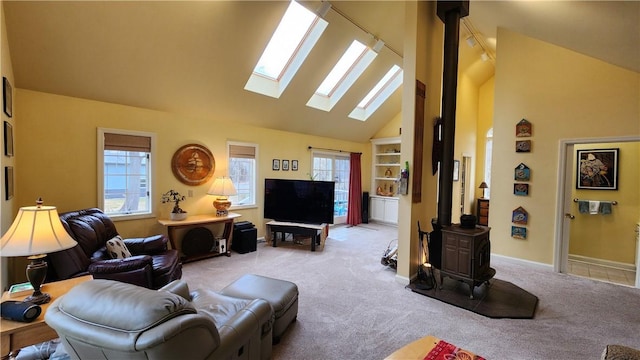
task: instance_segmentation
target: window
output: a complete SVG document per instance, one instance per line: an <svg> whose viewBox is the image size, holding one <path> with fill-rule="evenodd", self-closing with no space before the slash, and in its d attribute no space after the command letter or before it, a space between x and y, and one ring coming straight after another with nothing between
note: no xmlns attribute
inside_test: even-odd
<svg viewBox="0 0 640 360"><path fill-rule="evenodd" d="M360 102L349 115L349 117L358 120L365 121L369 117L392 95L394 91L398 89L402 83L403 77L403 70L397 65L393 65L392 67L365 97Z"/></svg>
<svg viewBox="0 0 640 360"><path fill-rule="evenodd" d="M484 180L489 187L490 188L484 189L486 198L490 198L491 178L491 163L492 153L493 131L493 127L487 131L485 147L485 157L484 176Z"/></svg>
<svg viewBox="0 0 640 360"><path fill-rule="evenodd" d="M152 214L153 205L152 198L152 170L153 150L155 146L155 134L129 131L98 128L98 191L99 207L108 215L115 218L122 217L146 217Z"/></svg>
<svg viewBox="0 0 640 360"><path fill-rule="evenodd" d="M254 69L245 87L246 90L277 98L281 95L318 40L328 24L327 22L295 1L291 1L282 19ZM329 2L324 2L320 11L320 15L324 15L328 11L330 6Z"/></svg>
<svg viewBox="0 0 640 360"><path fill-rule="evenodd" d="M355 82L364 71L373 61L384 44L382 41L378 41L373 49L369 48L355 39L309 100L307 106L312 107L329 112Z"/></svg>
<svg viewBox="0 0 640 360"><path fill-rule="evenodd" d="M232 180L237 191L237 195L229 197L233 208L256 207L256 197L257 179L256 172L257 144L234 142L227 142L228 152L229 176Z"/></svg>

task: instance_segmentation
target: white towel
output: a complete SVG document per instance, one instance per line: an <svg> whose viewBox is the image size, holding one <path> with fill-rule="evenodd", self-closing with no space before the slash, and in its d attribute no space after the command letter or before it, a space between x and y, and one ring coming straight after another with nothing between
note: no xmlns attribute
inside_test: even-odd
<svg viewBox="0 0 640 360"><path fill-rule="evenodd" d="M589 213L592 214L598 214L600 205L600 201L589 201Z"/></svg>

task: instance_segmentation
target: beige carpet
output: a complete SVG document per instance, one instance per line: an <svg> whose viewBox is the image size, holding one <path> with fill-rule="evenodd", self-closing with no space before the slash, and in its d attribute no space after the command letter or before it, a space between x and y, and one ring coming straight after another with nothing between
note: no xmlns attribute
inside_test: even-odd
<svg viewBox="0 0 640 360"><path fill-rule="evenodd" d="M183 277L192 288L203 287L219 290L243 274L252 273L293 281L298 285L300 292L298 321L291 326L273 352L273 359L382 359L400 347L426 335L433 335L490 359L599 359L607 344L620 344L640 349L640 290L552 272L548 267L492 256L490 265L497 270L496 278L511 282L539 297L538 307L534 319L491 319L412 292L395 280L395 271L380 264L380 259L389 242L396 239L397 228L371 223L355 227L339 226L331 229L324 248L316 252L309 251L308 245L289 244L273 248L259 242L257 251L245 254L233 253L231 257L221 257L185 264Z"/></svg>

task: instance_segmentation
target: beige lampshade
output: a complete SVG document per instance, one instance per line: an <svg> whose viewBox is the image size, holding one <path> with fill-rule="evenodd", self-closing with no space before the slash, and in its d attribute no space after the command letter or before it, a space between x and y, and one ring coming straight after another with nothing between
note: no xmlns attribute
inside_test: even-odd
<svg viewBox="0 0 640 360"><path fill-rule="evenodd" d="M224 196L224 197L229 196L236 195L237 191L231 179L226 177L221 177L216 179L207 193L207 194L211 195Z"/></svg>
<svg viewBox="0 0 640 360"><path fill-rule="evenodd" d="M12 225L2 237L0 241L0 255L4 257L15 256L27 256L51 253L70 248L78 244L67 232L64 228L60 220L56 207L52 206L30 206L20 208L18 213Z"/></svg>
<svg viewBox="0 0 640 360"><path fill-rule="evenodd" d="M209 195L214 195L218 197L213 201L213 205L216 210L216 216L226 216L231 205L231 201L228 200L228 196L235 195L238 193L231 179L226 177L219 177L221 178L216 178L214 182L208 192Z"/></svg>

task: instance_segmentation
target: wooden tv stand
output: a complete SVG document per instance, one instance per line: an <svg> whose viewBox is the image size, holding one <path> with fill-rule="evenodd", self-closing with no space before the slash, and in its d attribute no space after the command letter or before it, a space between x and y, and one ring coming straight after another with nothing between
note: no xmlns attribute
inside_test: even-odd
<svg viewBox="0 0 640 360"><path fill-rule="evenodd" d="M271 242L273 247L277 247L277 233L281 233L284 240L284 234L288 233L307 236L311 236L311 251L315 251L317 245L323 244L328 234L328 224L310 224L287 222L270 221L266 225L266 238L267 242Z"/></svg>

